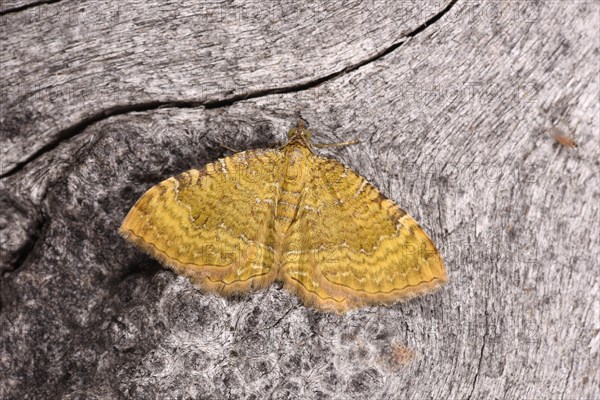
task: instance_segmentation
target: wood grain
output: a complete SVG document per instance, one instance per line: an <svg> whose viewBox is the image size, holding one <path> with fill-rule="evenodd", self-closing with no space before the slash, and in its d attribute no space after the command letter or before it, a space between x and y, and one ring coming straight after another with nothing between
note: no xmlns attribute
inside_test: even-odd
<svg viewBox="0 0 600 400"><path fill-rule="evenodd" d="M1 109L0 250L0 399L77 398L468 399L509 398L578 399L599 397L600 300L599 295L599 122L598 3L593 1L412 3L332 1L314 6L259 2L198 3L61 1L25 7L1 16L3 85ZM360 139L359 145L321 150L364 176L419 221L439 248L448 270L449 284L434 294L390 307L374 307L340 316L315 312L279 287L229 300L200 293L191 284L127 245L116 232L126 212L147 188L177 173L209 163L228 153L222 144L240 150L272 146L285 140L282 134L299 115L308 121L316 143ZM577 138L578 148L561 147L547 132L554 127ZM397 347L411 355L406 363L397 361Z"/></svg>

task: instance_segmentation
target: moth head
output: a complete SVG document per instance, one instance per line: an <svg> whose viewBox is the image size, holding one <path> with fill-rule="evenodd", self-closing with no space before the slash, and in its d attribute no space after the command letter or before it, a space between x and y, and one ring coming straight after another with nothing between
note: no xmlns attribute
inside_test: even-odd
<svg viewBox="0 0 600 400"><path fill-rule="evenodd" d="M287 134L289 142L295 139L299 139L309 145L311 138L311 134L310 130L306 127L305 122L300 119L296 126L292 127Z"/></svg>

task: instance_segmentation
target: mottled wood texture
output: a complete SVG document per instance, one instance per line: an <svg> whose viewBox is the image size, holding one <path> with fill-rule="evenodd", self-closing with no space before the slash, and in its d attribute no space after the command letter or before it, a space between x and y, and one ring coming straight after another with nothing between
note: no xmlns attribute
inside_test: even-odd
<svg viewBox="0 0 600 400"><path fill-rule="evenodd" d="M342 399L590 399L599 397L599 188L599 4L594 1L445 2L333 1L304 6L293 2L110 2L95 1L8 2L1 7L2 61L0 220L1 237L0 390L1 399L82 398L182 399L261 398ZM437 293L393 306L364 309L341 316L316 312L278 287L230 300L204 294L121 239L116 232L125 213L146 189L171 175L210 162L228 153L219 143L241 150L282 143L285 133L299 113L310 122L316 141L327 142L360 138L360 145L322 150L359 172L415 217L439 247L448 269L449 283ZM548 132L555 127L575 138L578 148L561 147Z"/></svg>

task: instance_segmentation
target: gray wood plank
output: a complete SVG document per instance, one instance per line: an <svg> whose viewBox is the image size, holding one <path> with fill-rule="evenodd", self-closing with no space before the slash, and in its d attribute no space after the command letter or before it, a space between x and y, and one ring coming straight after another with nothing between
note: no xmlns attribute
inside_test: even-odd
<svg viewBox="0 0 600 400"><path fill-rule="evenodd" d="M130 398L489 399L598 399L600 349L599 248L599 6L597 2L458 2L398 47L412 27L444 8L420 3L424 18L390 16L402 6L389 3L330 3L320 15L322 33L311 37L300 19L287 19L287 31L260 20L255 30L240 22L218 22L224 34L181 18L148 23L152 12L132 3L133 22L66 40L50 36L38 50L26 30L14 29L29 46L21 56L0 56L11 86L23 81L25 96L11 98L1 117L15 134L2 144L9 157L0 186L0 270L0 377L0 398ZM388 307L372 307L341 316L314 312L278 286L230 300L205 294L126 243L115 232L128 209L147 188L172 175L230 154L220 143L242 150L277 145L299 114L309 122L316 142L331 142L359 138L359 145L320 150L359 172L417 219L439 247L449 271L449 283L436 293ZM59 63L59 57L74 57L55 87L74 79L83 87L94 79L142 88L113 103L102 95L95 103L80 97L65 105L43 97L28 105L36 73ZM217 89L198 102L200 87L211 82L244 82L238 87L283 88L279 93L259 92L247 101ZM216 52L193 64L186 33L214 40ZM549 134L556 127L577 141L577 148L562 147ZM127 105L112 115L85 120L115 104ZM64 40L81 49L60 55ZM175 4L165 7L186 15L193 9ZM327 76L349 65L361 65L345 73ZM49 20L44 30L60 29L60 24ZM153 47L159 42L171 44L159 50ZM157 38L159 32L173 35L168 39ZM292 14L292 3L282 9Z"/></svg>

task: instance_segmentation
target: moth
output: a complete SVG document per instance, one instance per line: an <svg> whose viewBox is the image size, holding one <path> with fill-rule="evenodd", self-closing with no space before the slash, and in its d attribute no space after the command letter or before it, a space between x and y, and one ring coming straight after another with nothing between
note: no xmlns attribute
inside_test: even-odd
<svg viewBox="0 0 600 400"><path fill-rule="evenodd" d="M267 287L275 281L282 282L284 288L298 295L307 306L340 313L364 306L390 304L402 299L429 292L447 281L445 266L433 242L413 218L361 176L336 160L319 156L311 144L311 133L301 121L289 130L287 143L279 148L242 151L199 168L190 170L165 180L148 190L133 206L125 218L119 231L121 235L178 273L184 275L205 292L226 295L239 294Z"/></svg>

